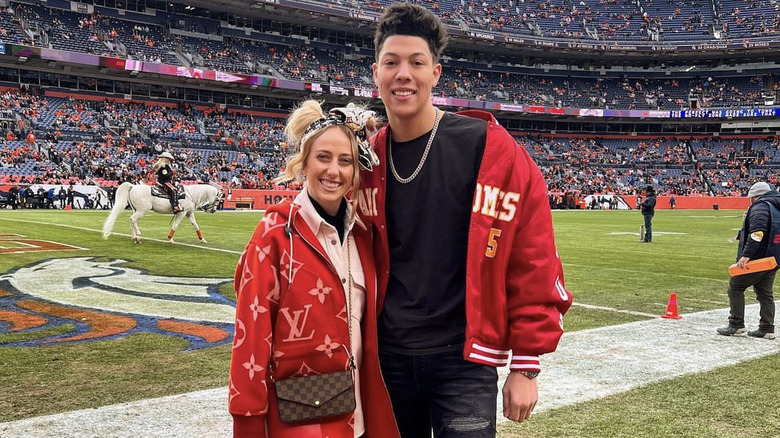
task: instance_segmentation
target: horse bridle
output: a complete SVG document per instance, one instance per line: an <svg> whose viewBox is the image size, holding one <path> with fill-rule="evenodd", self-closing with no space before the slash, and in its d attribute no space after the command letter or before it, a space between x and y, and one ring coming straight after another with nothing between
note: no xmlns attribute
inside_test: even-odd
<svg viewBox="0 0 780 438"><path fill-rule="evenodd" d="M224 192L221 190L219 190L213 202L205 204L199 208L202 210L208 213L214 213L217 211L217 207L219 203L224 197Z"/></svg>

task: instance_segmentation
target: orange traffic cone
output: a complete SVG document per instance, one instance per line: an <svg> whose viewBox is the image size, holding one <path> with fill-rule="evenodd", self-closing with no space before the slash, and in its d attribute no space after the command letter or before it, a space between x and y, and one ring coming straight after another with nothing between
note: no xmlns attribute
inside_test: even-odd
<svg viewBox="0 0 780 438"><path fill-rule="evenodd" d="M663 315L661 315L661 318L672 319L683 319L678 313L677 297L676 293L671 293L668 302L666 313Z"/></svg>
<svg viewBox="0 0 780 438"><path fill-rule="evenodd" d="M65 211L69 211L72 210L72 209L71 205L66 205L64 209Z"/></svg>

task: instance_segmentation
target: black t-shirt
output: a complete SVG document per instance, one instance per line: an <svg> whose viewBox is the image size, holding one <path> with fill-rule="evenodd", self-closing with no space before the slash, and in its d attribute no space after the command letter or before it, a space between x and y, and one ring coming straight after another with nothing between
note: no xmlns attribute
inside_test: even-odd
<svg viewBox="0 0 780 438"><path fill-rule="evenodd" d="M468 231L475 187L486 141L486 121L448 113L442 119L425 164L415 179L406 184L399 183L388 168L386 210L391 263L388 290L378 322L380 348L389 351L420 354L435 353L462 348L465 337L465 279ZM409 142L393 143L392 152L395 167L401 178L408 178L419 165L430 134L426 134Z"/></svg>

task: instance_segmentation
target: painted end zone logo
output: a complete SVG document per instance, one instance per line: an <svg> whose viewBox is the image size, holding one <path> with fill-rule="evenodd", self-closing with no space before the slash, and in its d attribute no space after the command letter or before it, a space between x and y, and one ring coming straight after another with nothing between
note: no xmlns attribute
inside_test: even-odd
<svg viewBox="0 0 780 438"><path fill-rule="evenodd" d="M0 341L1 346L39 346L112 339L123 337L142 332L155 333L179 337L189 341L188 351L230 343L234 325L235 303L218 294L217 287L233 279L195 278L156 276L137 269L123 267L125 260L102 260L86 257L47 260L14 270L0 276L0 333L7 341Z"/></svg>
<svg viewBox="0 0 780 438"><path fill-rule="evenodd" d="M49 241L27 238L21 235L13 234L0 234L0 255L7 254L14 254L26 252L52 251L75 250L83 250L84 248Z"/></svg>

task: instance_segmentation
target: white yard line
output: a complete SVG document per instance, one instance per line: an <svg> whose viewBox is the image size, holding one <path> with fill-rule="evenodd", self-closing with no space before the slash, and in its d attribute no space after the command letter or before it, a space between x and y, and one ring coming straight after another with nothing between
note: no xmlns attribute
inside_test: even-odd
<svg viewBox="0 0 780 438"><path fill-rule="evenodd" d="M80 230L94 232L102 234L102 229L96 229L84 227L63 224L16 219L4 218L0 218L0 221L6 221L28 223L39 225L53 226ZM173 245L189 247L218 252L222 252L241 255L242 251L238 251L206 246L203 244L193 244L177 242L171 245ZM148 237L142 237L142 241L152 241L164 243L168 243L168 239L160 239ZM112 231L112 235L124 236L129 238L132 237L131 235Z"/></svg>
<svg viewBox="0 0 780 438"><path fill-rule="evenodd" d="M556 352L542 357L543 371L539 378L540 400L535 412L541 412L628 391L641 386L689 374L699 373L780 352L780 342L761 339L724 337L716 334L715 329L727 323L728 309L686 314L682 320L655 319L564 334ZM175 438L179 437L222 438L231 435L231 420L226 410L227 400L226 387L203 391L58 414L0 424L0 436L7 438L27 438L108 437L117 438L156 437ZM757 326L758 304L746 307L747 324L750 328ZM499 369L501 386L509 370ZM502 422L500 390L497 416Z"/></svg>
<svg viewBox="0 0 780 438"><path fill-rule="evenodd" d="M728 298L724 298L724 300L717 301L713 300L707 300L691 298L686 298L687 303L688 302L696 302L708 304L712 305L716 305L720 306L724 305L728 305Z"/></svg>
<svg viewBox="0 0 780 438"><path fill-rule="evenodd" d="M621 313L639 316L649 317L651 318L657 317L661 316L647 313L627 310L618 309L610 307L585 304L574 302L573 301L572 305L585 308L599 310L603 310L617 313Z"/></svg>

